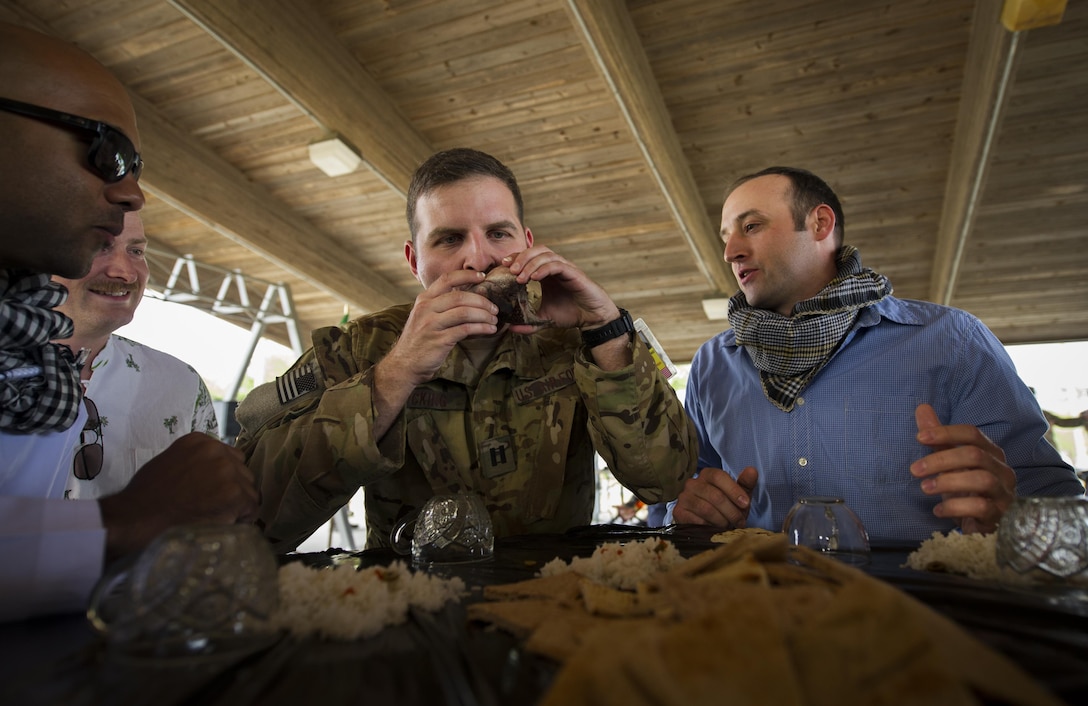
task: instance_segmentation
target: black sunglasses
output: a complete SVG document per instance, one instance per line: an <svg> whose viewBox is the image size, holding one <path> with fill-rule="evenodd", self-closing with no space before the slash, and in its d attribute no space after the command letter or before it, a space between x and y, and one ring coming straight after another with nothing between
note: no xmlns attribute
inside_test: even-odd
<svg viewBox="0 0 1088 706"><path fill-rule="evenodd" d="M95 134L88 151L88 160L93 170L107 183L116 183L130 174L137 180L142 172L143 162L132 141L119 130L108 124L38 106L0 97L0 109L69 128Z"/></svg>
<svg viewBox="0 0 1088 706"><path fill-rule="evenodd" d="M102 421L96 406L90 398L83 397L88 411L88 417L80 436L80 445L77 449L73 461L73 472L76 478L82 480L92 480L102 471L104 454L102 430L103 426ZM88 433L94 434L94 440L89 442L87 440Z"/></svg>

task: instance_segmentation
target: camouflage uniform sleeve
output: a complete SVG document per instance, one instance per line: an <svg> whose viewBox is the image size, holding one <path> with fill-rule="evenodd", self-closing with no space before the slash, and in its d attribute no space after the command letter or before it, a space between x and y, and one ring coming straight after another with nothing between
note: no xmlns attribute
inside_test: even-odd
<svg viewBox="0 0 1088 706"><path fill-rule="evenodd" d="M371 433L376 416L373 401L373 363L359 356L352 328L346 331L333 327L313 332L314 347L292 367L292 371L316 361L324 378L323 386L281 406L254 428L250 410L243 409L250 396L267 397L268 390L254 390L238 408L238 418L243 427L237 442L255 476L261 495L259 522L277 551L292 549L350 500L359 488L396 472L404 464L406 431L402 414L378 444Z"/></svg>
<svg viewBox="0 0 1088 706"><path fill-rule="evenodd" d="M619 481L645 503L653 503L672 500L679 495L685 481L695 473L698 450L696 431L675 393L658 370L648 350L642 345L633 343L633 365L618 371L605 371L588 361L584 348L577 353L575 368L576 380L589 411L591 436L595 447Z"/></svg>

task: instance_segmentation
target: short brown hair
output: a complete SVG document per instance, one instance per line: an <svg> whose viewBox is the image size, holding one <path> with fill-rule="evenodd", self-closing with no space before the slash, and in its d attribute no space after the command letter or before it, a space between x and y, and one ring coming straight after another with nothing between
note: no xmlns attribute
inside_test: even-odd
<svg viewBox="0 0 1088 706"><path fill-rule="evenodd" d="M415 216L416 205L419 198L439 187L477 176L490 176L498 179L506 185L514 197L519 222L524 224L524 207L521 192L512 171L496 158L486 153L469 148L454 148L434 154L418 167L413 176L407 194L406 215L413 243L416 238L418 225Z"/></svg>

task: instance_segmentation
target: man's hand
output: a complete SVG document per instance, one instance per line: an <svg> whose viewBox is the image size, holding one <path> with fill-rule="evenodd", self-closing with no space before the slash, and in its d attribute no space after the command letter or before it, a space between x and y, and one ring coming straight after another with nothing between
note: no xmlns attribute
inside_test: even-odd
<svg viewBox="0 0 1088 706"><path fill-rule="evenodd" d="M503 260L520 283L527 283L530 279L541 283L542 299L539 315L552 321L557 327L587 330L603 326L619 318L619 309L605 290L592 280L577 266L545 247L534 247ZM631 364L633 359L629 338L621 336L592 348L592 359L602 370L619 370ZM516 333L532 333L537 327L515 324L510 330Z"/></svg>
<svg viewBox="0 0 1088 706"><path fill-rule="evenodd" d="M142 549L164 530L176 525L194 523L232 524L238 522L252 522L257 515L259 497L252 473L244 464L242 452L205 434L194 432L180 438L142 467L127 486L118 493L99 500L103 522L107 531L107 556L112 559Z"/></svg>
<svg viewBox="0 0 1088 706"><path fill-rule="evenodd" d="M910 468L912 475L921 479L921 489L928 495L941 495L941 502L932 510L937 517L958 518L964 532L992 532L1016 497L1016 475L1007 464L1004 452L976 427L968 425L943 425L931 405L923 404L916 409L916 422L919 430L918 441L933 448L934 452L913 463Z"/></svg>
<svg viewBox="0 0 1088 706"><path fill-rule="evenodd" d="M735 481L726 471L714 468L701 469L698 476L687 480L673 511L673 521L683 524L700 524L724 527L729 529L745 527L751 500L750 495L758 479L758 470L750 466L745 468Z"/></svg>
<svg viewBox="0 0 1088 706"><path fill-rule="evenodd" d="M396 368L410 390L433 378L457 343L470 336L492 335L497 332L498 307L484 296L467 290L484 279L485 273L473 270L455 270L440 277L418 296L396 344L382 361L387 373Z"/></svg>
<svg viewBox="0 0 1088 706"><path fill-rule="evenodd" d="M590 328L604 325L619 317L619 309L605 290L592 280L577 266L545 247L533 247L516 255L504 259L503 264L507 264L521 284L532 280L539 281L542 289L542 303L539 314L561 328ZM537 327L520 325L510 329L518 333L531 333Z"/></svg>
<svg viewBox="0 0 1088 706"><path fill-rule="evenodd" d="M494 335L498 329L498 307L484 296L467 290L484 279L485 273L474 270L455 270L441 276L417 297L404 328L392 349L374 368L373 399L377 413L372 432L376 439L382 439L404 406L411 392L418 386L433 379L453 348L466 337Z"/></svg>

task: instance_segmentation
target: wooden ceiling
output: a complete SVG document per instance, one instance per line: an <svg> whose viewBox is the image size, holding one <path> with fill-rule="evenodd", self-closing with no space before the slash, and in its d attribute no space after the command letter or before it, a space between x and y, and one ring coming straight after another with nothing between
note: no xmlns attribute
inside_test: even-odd
<svg viewBox="0 0 1088 706"><path fill-rule="evenodd" d="M890 276L898 296L950 303L978 315L1005 343L1088 340L1088 3L1072 0L1058 24L1010 33L1000 24L1001 3L988 0L629 0L58 0L3 0L0 18L54 34L90 51L126 83L136 103L145 160L146 228L155 246L249 276L289 284L303 330L338 322L347 306L353 316L412 298L420 291L404 260L404 192L415 166L435 150L467 145L493 153L515 170L525 195L527 224L541 241L579 264L622 305L647 321L674 360L685 361L727 322L707 319L701 302L736 290L717 235L724 188L736 177L777 163L805 167L826 178L844 200L847 241L859 246L866 264ZM350 175L329 178L310 163L307 146L337 133L358 149L365 165Z"/></svg>

